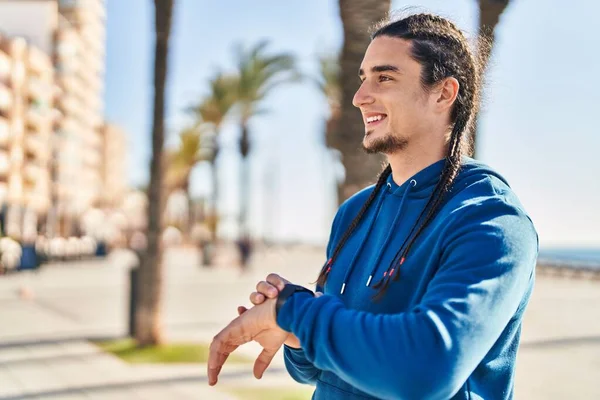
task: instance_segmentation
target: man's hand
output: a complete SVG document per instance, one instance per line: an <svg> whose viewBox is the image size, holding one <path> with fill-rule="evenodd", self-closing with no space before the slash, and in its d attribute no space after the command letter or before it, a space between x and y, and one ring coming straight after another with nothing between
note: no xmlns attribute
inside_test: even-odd
<svg viewBox="0 0 600 400"><path fill-rule="evenodd" d="M256 286L256 292L250 293L250 301L255 305L261 304L267 299L272 299L276 298L281 290L283 290L284 286L290 282L284 278L274 273L272 273L267 276L266 281L260 281Z"/></svg>
<svg viewBox="0 0 600 400"><path fill-rule="evenodd" d="M277 326L275 318L275 299L268 299L261 304L243 312L225 328L215 336L211 344L208 362L208 383L212 386L217 383L219 374L229 355L241 345L253 340L258 342L263 348L254 365L254 375L257 379L261 378L264 372L268 367L276 353L288 337L288 333Z"/></svg>
<svg viewBox="0 0 600 400"><path fill-rule="evenodd" d="M256 286L256 292L252 292L250 295L250 300L253 305L259 305L268 299L276 299L280 292L289 281L275 273L271 273L267 277L265 281L260 281ZM288 347L295 348L301 348L300 342L294 334L289 333L285 343ZM240 315L249 310L243 306L238 306L238 314ZM319 297L322 293L317 292L315 297Z"/></svg>

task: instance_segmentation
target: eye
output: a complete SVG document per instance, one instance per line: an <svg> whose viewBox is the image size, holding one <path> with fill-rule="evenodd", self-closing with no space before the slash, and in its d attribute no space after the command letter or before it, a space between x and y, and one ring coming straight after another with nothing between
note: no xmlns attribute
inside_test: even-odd
<svg viewBox="0 0 600 400"><path fill-rule="evenodd" d="M359 83L362 84L365 80L367 78L363 77L359 77L358 80L359 78Z"/></svg>
<svg viewBox="0 0 600 400"><path fill-rule="evenodd" d="M379 82L391 81L392 79L389 77L385 75L380 75L378 79Z"/></svg>

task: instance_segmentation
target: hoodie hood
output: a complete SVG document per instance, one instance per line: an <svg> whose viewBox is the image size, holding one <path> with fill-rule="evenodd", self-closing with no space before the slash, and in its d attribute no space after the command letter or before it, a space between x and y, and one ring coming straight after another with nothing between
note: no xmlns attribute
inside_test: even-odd
<svg viewBox="0 0 600 400"><path fill-rule="evenodd" d="M364 217L354 235L360 237L359 242L350 247L354 249L348 265L341 281L339 293L343 295L357 265L361 264L370 270L364 285L370 286L381 266L385 254L391 245L397 248L397 255L390 261L391 270L385 271L383 276L392 276L394 272L394 265L402 265L405 259L400 257L403 250L411 236L409 232L417 220L438 182L445 164L445 158L432 164L418 172L401 185L394 182L392 175L388 176L386 183L371 205L370 210ZM444 201L446 202L456 193L486 177L494 176L504 184L509 186L504 178L486 165L469 157L463 157L461 167L455 179L450 193ZM365 247L372 247L375 242L380 242L378 248L369 252L367 263L363 254ZM374 188L374 185L364 191L363 196L368 196Z"/></svg>
<svg viewBox="0 0 600 400"><path fill-rule="evenodd" d="M439 180L445 164L445 159L441 159L418 172L401 185L399 185L393 180L392 173L387 179L386 186L389 193L401 198L409 185L413 186L410 190L409 198L425 198L429 197L437 184ZM506 185L508 184L504 177L499 174L488 166L472 158L464 156L462 159L461 167L455 180L453 186L461 186L480 179L483 175L496 177Z"/></svg>

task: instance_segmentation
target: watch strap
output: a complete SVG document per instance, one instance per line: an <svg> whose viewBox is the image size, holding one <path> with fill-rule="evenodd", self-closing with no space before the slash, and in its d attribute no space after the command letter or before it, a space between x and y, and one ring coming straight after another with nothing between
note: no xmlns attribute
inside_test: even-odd
<svg viewBox="0 0 600 400"><path fill-rule="evenodd" d="M275 315L277 319L279 311L290 297L294 294L298 292L304 292L309 293L314 296L314 292L302 286L288 283L279 294L277 298L275 309Z"/></svg>

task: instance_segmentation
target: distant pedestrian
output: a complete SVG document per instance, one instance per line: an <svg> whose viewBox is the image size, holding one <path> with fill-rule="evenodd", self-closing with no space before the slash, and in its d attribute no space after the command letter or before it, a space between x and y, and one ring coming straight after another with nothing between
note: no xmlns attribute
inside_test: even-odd
<svg viewBox="0 0 600 400"><path fill-rule="evenodd" d="M253 244L250 236L246 234L239 238L237 242L240 258L240 265L243 271L247 270L253 250Z"/></svg>

